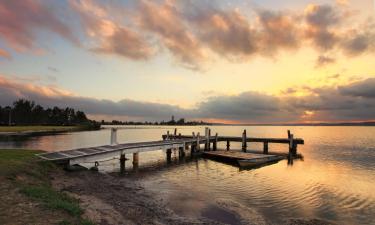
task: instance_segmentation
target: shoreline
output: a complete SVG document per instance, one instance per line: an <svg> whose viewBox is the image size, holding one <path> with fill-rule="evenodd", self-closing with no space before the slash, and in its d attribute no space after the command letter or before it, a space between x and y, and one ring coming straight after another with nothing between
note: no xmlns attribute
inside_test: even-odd
<svg viewBox="0 0 375 225"><path fill-rule="evenodd" d="M222 199L217 199L217 205L213 205L202 211L200 216L183 216L176 213L162 196L146 188L142 183L142 177L137 177L127 173L124 177L118 173L102 173L88 170L76 171L66 171L60 166L47 162L39 160L35 157L35 151L25 150L0 150L0 163L3 159L2 171L0 171L0 210L5 213L0 214L0 224L7 224L91 224L170 224L258 224L273 224L268 219L254 209L243 206L234 201ZM81 212L78 217L66 215L66 207L54 209L45 204L45 197L38 192L35 198L29 198L22 193L22 189L25 185L32 189L36 186L48 187L48 192L55 196L69 196L70 202L77 204ZM332 223L315 219L297 218L288 218L282 225L332 225ZM12 207L5 203L12 199ZM84 220L90 221L84 223Z"/></svg>
<svg viewBox="0 0 375 225"><path fill-rule="evenodd" d="M100 130L101 128L102 127L88 126L71 126L67 127L61 126L52 126L55 128L49 129L42 129L38 130L32 129L32 128L36 126L29 126L30 130L10 131L0 131L0 137L15 136L22 136L43 135L47 135L64 133L69 132L90 131L96 130ZM37 126L38 128L44 126ZM23 126L26 127L28 126Z"/></svg>

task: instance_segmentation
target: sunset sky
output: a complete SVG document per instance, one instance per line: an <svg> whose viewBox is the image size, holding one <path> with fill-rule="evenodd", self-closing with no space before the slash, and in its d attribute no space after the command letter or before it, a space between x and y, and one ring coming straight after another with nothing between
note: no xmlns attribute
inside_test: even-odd
<svg viewBox="0 0 375 225"><path fill-rule="evenodd" d="M208 0L122 1L69 0L65 1L31 0L0 0L0 106L10 105L17 98L26 98L45 106L73 107L84 111L93 119L154 121L169 120L171 116L184 117L188 120L199 119L215 122L238 123L274 123L362 121L375 120L375 8L373 0L315 0L239 0L217 1Z"/></svg>

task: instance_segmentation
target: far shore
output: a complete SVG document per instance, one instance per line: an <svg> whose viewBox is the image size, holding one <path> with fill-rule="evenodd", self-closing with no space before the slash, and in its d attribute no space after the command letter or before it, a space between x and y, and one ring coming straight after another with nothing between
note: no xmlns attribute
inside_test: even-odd
<svg viewBox="0 0 375 225"><path fill-rule="evenodd" d="M91 130L96 130L100 129L100 125L99 127L91 125L84 125L66 126L62 126L40 125L31 125L29 126L0 126L0 136L11 136L24 135L45 134L50 134L66 132L82 131Z"/></svg>

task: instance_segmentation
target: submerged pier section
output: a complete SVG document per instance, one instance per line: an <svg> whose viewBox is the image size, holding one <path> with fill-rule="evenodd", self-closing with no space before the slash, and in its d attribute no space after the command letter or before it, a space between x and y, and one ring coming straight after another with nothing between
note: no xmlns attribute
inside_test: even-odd
<svg viewBox="0 0 375 225"><path fill-rule="evenodd" d="M117 144L117 128L111 128L111 132L110 145L105 145L96 147L82 148L56 152L49 152L36 155L45 160L53 161L60 164L68 165L73 165L85 163L92 163L97 167L99 162L108 159L120 159L120 164L121 172L124 172L125 168L126 154L133 154L133 166L137 167L139 163L139 153L144 152L160 150L165 150L167 161L171 160L172 149L178 149L179 157L185 157L185 150L190 149L192 156L197 155L203 155L208 157L230 159L236 160L240 166L257 166L257 165L280 160L284 158L292 159L300 156L297 152L298 145L304 144L304 139L296 138L288 131L288 138L263 138L247 137L246 130L243 131L242 136L237 137L231 136L220 136L216 133L215 135L211 135L211 130L206 126L204 135L202 137L199 132L197 134L187 135L177 134L177 129L175 129L173 134L168 133L161 136L163 140L155 141ZM269 152L269 143L289 144L289 151L285 153ZM263 143L263 151L261 152L247 149L248 143L252 142ZM234 142L238 142L242 143L241 151L231 150L229 145ZM226 149L218 150L218 142L225 142Z"/></svg>

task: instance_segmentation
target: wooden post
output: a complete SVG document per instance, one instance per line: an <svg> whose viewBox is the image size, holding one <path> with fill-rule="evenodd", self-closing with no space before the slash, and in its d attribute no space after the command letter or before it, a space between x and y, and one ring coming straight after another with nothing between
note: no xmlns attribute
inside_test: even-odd
<svg viewBox="0 0 375 225"><path fill-rule="evenodd" d="M293 153L294 148L293 150L294 146L294 145L293 141L294 142L293 138L293 134L290 134L289 137L289 154L292 156L294 156L294 151Z"/></svg>
<svg viewBox="0 0 375 225"><path fill-rule="evenodd" d="M230 149L230 141L228 139L227 141L226 148L228 152Z"/></svg>
<svg viewBox="0 0 375 225"><path fill-rule="evenodd" d="M184 147L179 147L179 157L182 158L186 155L185 154Z"/></svg>
<svg viewBox="0 0 375 225"><path fill-rule="evenodd" d="M208 146L207 142L208 138L208 127L205 127L205 131L204 136L206 140L204 146L204 151L207 151L208 150Z"/></svg>
<svg viewBox="0 0 375 225"><path fill-rule="evenodd" d="M134 167L138 167L139 163L139 153L133 153L133 165Z"/></svg>
<svg viewBox="0 0 375 225"><path fill-rule="evenodd" d="M263 142L264 146L263 150L263 154L268 154L268 142Z"/></svg>
<svg viewBox="0 0 375 225"><path fill-rule="evenodd" d="M242 137L242 148L243 152L246 152L247 145L246 138L246 128L243 132Z"/></svg>
<svg viewBox="0 0 375 225"><path fill-rule="evenodd" d="M169 140L170 138L169 131L168 129L167 134L166 140Z"/></svg>
<svg viewBox="0 0 375 225"><path fill-rule="evenodd" d="M289 131L291 130L287 130L288 138L289 140L290 138L291 132Z"/></svg>
<svg viewBox="0 0 375 225"><path fill-rule="evenodd" d="M208 151L212 150L211 149L210 143L211 133L211 129L208 129L208 137L206 141L208 147Z"/></svg>
<svg viewBox="0 0 375 225"><path fill-rule="evenodd" d="M198 131L197 135L196 146L196 150L199 151L200 151L200 134Z"/></svg>
<svg viewBox="0 0 375 225"><path fill-rule="evenodd" d="M167 154L167 161L168 163L172 161L171 160L172 149L167 149L166 156Z"/></svg>
<svg viewBox="0 0 375 225"><path fill-rule="evenodd" d="M217 149L217 145L218 133L216 133L215 136L215 138L213 142L213 150L216 151Z"/></svg>
<svg viewBox="0 0 375 225"><path fill-rule="evenodd" d="M181 139L181 135L182 136L180 132L178 135L179 139Z"/></svg>
<svg viewBox="0 0 375 225"><path fill-rule="evenodd" d="M117 128L111 128L111 134L110 145L114 145L118 144L117 141Z"/></svg>
<svg viewBox="0 0 375 225"><path fill-rule="evenodd" d="M174 131L174 136L177 136L177 128L175 128Z"/></svg>
<svg viewBox="0 0 375 225"><path fill-rule="evenodd" d="M120 157L120 173L123 174L125 173L125 163L126 159L125 154L121 154Z"/></svg>

